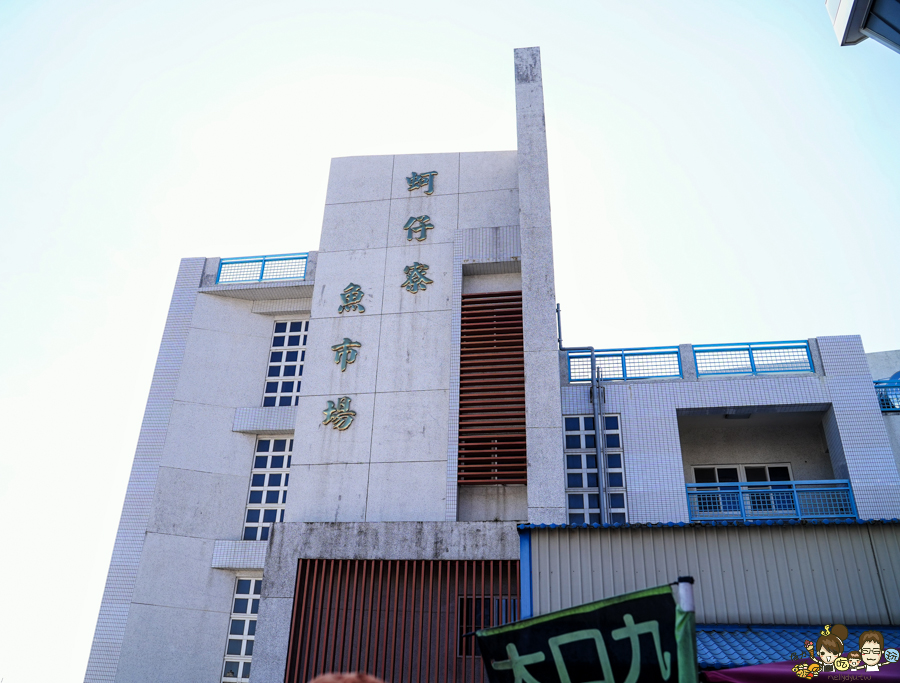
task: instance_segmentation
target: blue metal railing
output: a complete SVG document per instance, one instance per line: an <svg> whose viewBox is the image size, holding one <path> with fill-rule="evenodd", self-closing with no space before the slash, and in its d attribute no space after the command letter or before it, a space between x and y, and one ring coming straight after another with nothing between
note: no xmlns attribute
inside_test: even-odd
<svg viewBox="0 0 900 683"><path fill-rule="evenodd" d="M814 368L808 342L804 340L794 341L730 344L693 345L693 352L698 376L733 374L761 374L785 372L814 372Z"/></svg>
<svg viewBox="0 0 900 683"><path fill-rule="evenodd" d="M602 380L623 380L665 378L678 378L683 376L678 346L662 347L596 350L595 355L598 378ZM590 382L591 355L590 351L567 351L569 382Z"/></svg>
<svg viewBox="0 0 900 683"><path fill-rule="evenodd" d="M874 382L876 393L882 412L900 412L900 380L882 380Z"/></svg>
<svg viewBox="0 0 900 683"><path fill-rule="evenodd" d="M257 282L305 278L308 257L308 253L285 254L221 259L216 280L217 284L249 282Z"/></svg>
<svg viewBox="0 0 900 683"><path fill-rule="evenodd" d="M690 521L715 520L800 519L843 518L856 518L857 514L854 497L848 480L827 480L823 481L755 482L744 482L724 484L686 484Z"/></svg>

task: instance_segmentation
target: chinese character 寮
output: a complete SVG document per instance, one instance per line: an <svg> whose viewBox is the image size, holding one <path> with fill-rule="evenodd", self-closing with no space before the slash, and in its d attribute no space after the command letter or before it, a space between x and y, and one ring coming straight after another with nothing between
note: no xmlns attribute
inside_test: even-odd
<svg viewBox="0 0 900 683"><path fill-rule="evenodd" d="M407 240L409 241L413 239L413 233L419 233L416 241L424 241L427 236L427 229L431 229L434 227L430 222L430 218L427 214L422 216L414 217L410 217L404 227L407 232Z"/></svg>
<svg viewBox="0 0 900 683"><path fill-rule="evenodd" d="M348 338L344 338L342 343L330 347L335 353L335 363L340 363L342 373L346 370L347 365L355 362L358 353L356 349L362 347L359 342L352 341Z"/></svg>
<svg viewBox="0 0 900 683"><path fill-rule="evenodd" d="M355 411L349 410L351 398L345 396L338 399L337 407L333 401L327 401L327 407L323 412L325 416L323 423L325 425L332 424L333 428L342 431L347 429L351 424L356 415Z"/></svg>
<svg viewBox="0 0 900 683"><path fill-rule="evenodd" d="M420 174L412 172L411 176L406 178L408 185L408 190L411 191L427 186L425 193L427 196L433 194L434 190L434 177L438 174L437 170Z"/></svg>
<svg viewBox="0 0 900 683"><path fill-rule="evenodd" d="M359 285L355 284L351 282L343 291L340 296L343 303L339 307L338 312L342 313L346 311L357 311L361 313L365 312L365 307L360 303L364 295Z"/></svg>
<svg viewBox="0 0 900 683"><path fill-rule="evenodd" d="M406 281L400 285L408 291L414 294L421 289L423 290L427 289L427 285L433 283L433 280L429 279L425 274L429 267L428 265L415 262L412 266L408 266L403 269L407 277Z"/></svg>

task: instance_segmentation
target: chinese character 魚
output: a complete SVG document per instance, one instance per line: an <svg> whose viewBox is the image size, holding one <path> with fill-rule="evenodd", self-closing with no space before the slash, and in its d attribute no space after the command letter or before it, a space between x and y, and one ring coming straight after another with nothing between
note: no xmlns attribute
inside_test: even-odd
<svg viewBox="0 0 900 683"><path fill-rule="evenodd" d="M338 399L337 408L332 400L327 401L327 407L323 412L325 416L323 423L325 425L332 424L333 428L342 431L347 429L351 424L356 415L355 411L349 410L351 398L345 396Z"/></svg>
<svg viewBox="0 0 900 683"><path fill-rule="evenodd" d="M354 363L358 354L357 350L362 345L358 342L352 341L348 338L344 338L342 343L330 347L335 353L335 363L339 363L341 367L341 372L345 371L348 364Z"/></svg>
<svg viewBox="0 0 900 683"><path fill-rule="evenodd" d="M414 294L420 290L426 290L428 284L433 284L433 280L429 279L425 274L429 267L428 265L415 262L412 266L408 266L403 269L407 277L406 281L399 286Z"/></svg>
<svg viewBox="0 0 900 683"><path fill-rule="evenodd" d="M338 312L342 313L346 311L357 311L361 313L365 312L365 307L360 303L364 295L359 285L355 284L351 282L343 291L340 296L343 303L339 307Z"/></svg>
<svg viewBox="0 0 900 683"><path fill-rule="evenodd" d="M427 186L425 193L427 195L431 195L434 190L434 177L438 174L437 170L420 174L412 172L411 176L406 178L408 185L408 190L411 191Z"/></svg>
<svg viewBox="0 0 900 683"><path fill-rule="evenodd" d="M414 217L410 217L404 227L407 232L407 237L408 241L413 240L413 233L418 232L419 236L415 239L419 241L424 241L427 236L427 229L431 229L434 227L430 222L430 218L427 214L422 216Z"/></svg>

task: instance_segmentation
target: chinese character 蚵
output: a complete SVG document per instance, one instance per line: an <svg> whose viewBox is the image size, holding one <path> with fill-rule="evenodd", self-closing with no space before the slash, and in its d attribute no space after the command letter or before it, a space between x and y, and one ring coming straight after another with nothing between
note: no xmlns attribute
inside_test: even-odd
<svg viewBox="0 0 900 683"><path fill-rule="evenodd" d="M352 341L348 338L344 338L342 343L336 344L330 348L335 352L335 363L339 363L341 367L341 372L345 371L348 364L354 363L358 354L357 350L362 345L358 342Z"/></svg>
<svg viewBox="0 0 900 683"><path fill-rule="evenodd" d="M360 303L364 295L359 285L355 284L351 282L343 291L340 296L343 303L339 307L338 312L342 313L346 311L357 311L361 313L365 312L365 307Z"/></svg>
<svg viewBox="0 0 900 683"><path fill-rule="evenodd" d="M411 176L406 178L408 185L408 190L411 191L427 186L425 193L427 195L431 195L434 190L434 177L438 174L437 170L420 174L412 172Z"/></svg>
<svg viewBox="0 0 900 683"><path fill-rule="evenodd" d="M401 283L401 287L405 287L406 290L414 294L420 290L426 290L428 284L433 284L433 280L429 279L425 274L429 267L428 265L415 262L412 266L408 266L403 269L407 277L405 282Z"/></svg>
<svg viewBox="0 0 900 683"><path fill-rule="evenodd" d="M427 236L427 229L431 229L434 227L430 222L430 218L427 214L422 216L414 217L410 217L404 227L407 232L407 240L410 241L413 239L413 233L419 233L416 241L424 241Z"/></svg>
<svg viewBox="0 0 900 683"><path fill-rule="evenodd" d="M355 411L349 410L351 398L345 396L338 399L337 407L333 401L327 401L327 408L323 411L325 418L322 425L332 424L333 428L342 431L347 429L351 424L356 415Z"/></svg>

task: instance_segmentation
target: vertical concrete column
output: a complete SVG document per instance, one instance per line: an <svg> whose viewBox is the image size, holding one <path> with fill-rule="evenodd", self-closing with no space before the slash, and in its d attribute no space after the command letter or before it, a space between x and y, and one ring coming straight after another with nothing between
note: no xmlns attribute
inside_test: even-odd
<svg viewBox="0 0 900 683"><path fill-rule="evenodd" d="M522 285L525 369L528 500L528 521L534 523L564 523L566 519L561 410L552 243L546 133L539 47L515 49L519 211L522 258Z"/></svg>

